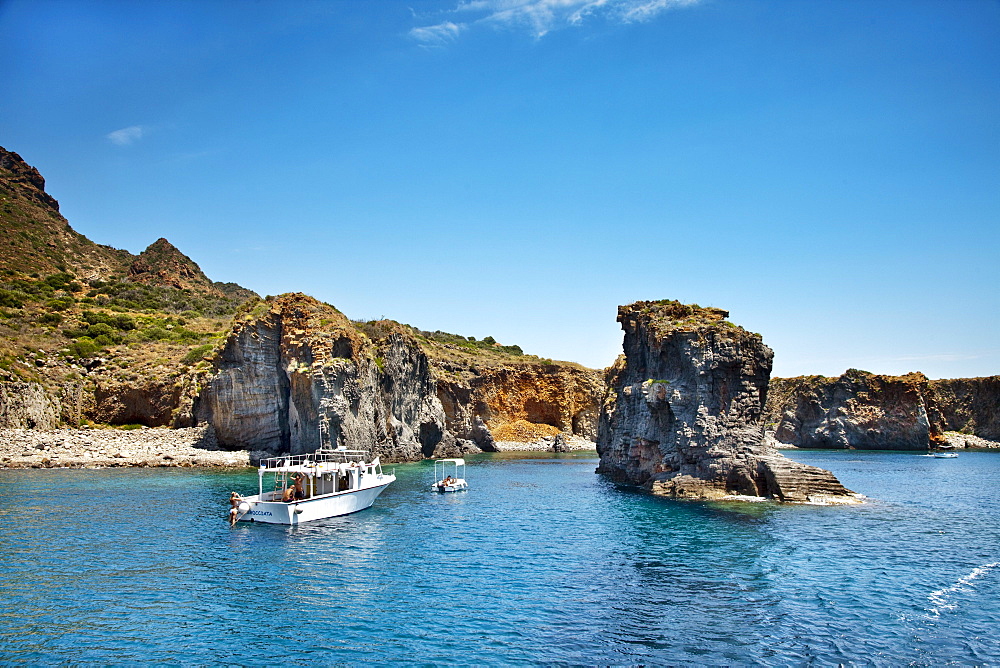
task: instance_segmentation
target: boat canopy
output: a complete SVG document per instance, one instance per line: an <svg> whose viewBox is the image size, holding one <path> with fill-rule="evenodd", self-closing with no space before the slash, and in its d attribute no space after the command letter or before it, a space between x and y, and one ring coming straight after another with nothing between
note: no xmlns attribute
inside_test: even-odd
<svg viewBox="0 0 1000 668"><path fill-rule="evenodd" d="M464 466L465 462L463 458L450 458L448 459L442 459L434 460L438 463L453 463L459 466Z"/></svg>
<svg viewBox="0 0 1000 668"><path fill-rule="evenodd" d="M295 455L289 455L267 458L260 461L258 469L261 475L265 472L286 473L315 473L317 469L326 469L336 465L379 466L379 457L367 463L367 451L339 449L320 449L315 452Z"/></svg>

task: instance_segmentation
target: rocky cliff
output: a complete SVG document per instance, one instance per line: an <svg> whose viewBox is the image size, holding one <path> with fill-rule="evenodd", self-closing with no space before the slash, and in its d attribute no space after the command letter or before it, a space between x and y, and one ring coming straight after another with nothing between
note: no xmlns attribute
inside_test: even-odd
<svg viewBox="0 0 1000 668"><path fill-rule="evenodd" d="M605 387L601 372L573 365L508 361L507 363L484 366L464 366L452 364L436 364L437 392L446 414L448 429L458 437L473 440L484 450L492 450L494 441L534 442L561 434L573 435L592 441L596 440L599 410Z"/></svg>
<svg viewBox="0 0 1000 668"><path fill-rule="evenodd" d="M624 353L609 372L607 393L599 427L598 446L600 461L598 472L617 481L647 486L653 493L682 498L722 498L733 495L768 497L784 501L853 501L857 498L828 471L790 461L764 442L762 419L773 355L758 336L727 321L727 311L667 301L639 302L619 308L618 320L624 329Z"/></svg>
<svg viewBox="0 0 1000 668"><path fill-rule="evenodd" d="M918 450L946 440L949 432L958 432L990 441L1000 441L1000 377L940 380L929 380L921 373L911 373L901 376L885 376L852 369L836 379L817 376L772 379L765 414L766 431L779 443L807 448L841 448Z"/></svg>
<svg viewBox="0 0 1000 668"><path fill-rule="evenodd" d="M196 403L195 417L212 425L220 443L226 447L297 453L312 451L319 447L322 429L324 444L373 450L387 461L412 460L461 447L446 430L445 418L426 357L405 327L386 321L364 333L334 308L299 293L265 301L236 322Z"/></svg>

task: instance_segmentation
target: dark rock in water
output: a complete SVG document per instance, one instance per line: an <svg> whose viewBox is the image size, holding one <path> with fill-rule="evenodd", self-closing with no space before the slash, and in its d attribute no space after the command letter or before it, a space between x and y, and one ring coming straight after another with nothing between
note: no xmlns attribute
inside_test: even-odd
<svg viewBox="0 0 1000 668"><path fill-rule="evenodd" d="M733 495L768 497L784 501L855 502L857 497L825 470L788 460L765 442L761 418L766 396L773 353L758 336L727 321L728 313L720 309L684 305L674 301L640 302L619 308L619 320L624 330L624 354L609 371L607 394L599 428L598 445L600 460L598 472L620 482L642 485L659 494L681 498L721 498Z"/></svg>
<svg viewBox="0 0 1000 668"><path fill-rule="evenodd" d="M467 439L457 439L447 432L434 449L433 454L433 458L457 458L472 454L481 453L482 451L475 442Z"/></svg>
<svg viewBox="0 0 1000 668"><path fill-rule="evenodd" d="M548 450L558 453L563 452L569 452L571 448L564 433L561 433L549 439Z"/></svg>

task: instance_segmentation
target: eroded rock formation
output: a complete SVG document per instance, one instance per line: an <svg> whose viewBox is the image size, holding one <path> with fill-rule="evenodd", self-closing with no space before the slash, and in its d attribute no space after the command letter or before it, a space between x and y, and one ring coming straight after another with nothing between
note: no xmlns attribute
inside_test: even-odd
<svg viewBox="0 0 1000 668"><path fill-rule="evenodd" d="M446 430L444 415L425 355L407 330L387 320L369 336L357 330L347 318L333 308L299 293L271 299L237 322L216 363L217 370L200 394L195 415L213 426L222 446L294 453L314 451L319 445L323 428L323 444L373 450L387 461L413 460L460 446Z"/></svg>
<svg viewBox="0 0 1000 668"><path fill-rule="evenodd" d="M615 480L645 486L655 493L680 498L722 498L733 495L768 497L786 501L853 501L857 498L829 472L786 459L765 443L761 418L766 397L773 353L758 336L727 321L728 312L718 309L684 305L674 301L639 302L619 308L618 320L624 329L624 354L608 372L608 391L599 427L598 446L600 461L598 472Z"/></svg>

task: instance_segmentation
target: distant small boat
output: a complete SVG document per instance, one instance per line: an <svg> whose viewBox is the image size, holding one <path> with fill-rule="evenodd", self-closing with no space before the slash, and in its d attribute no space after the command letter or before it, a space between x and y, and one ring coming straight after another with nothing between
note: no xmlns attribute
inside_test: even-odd
<svg viewBox="0 0 1000 668"><path fill-rule="evenodd" d="M434 465L434 483L431 489L438 492L454 492L468 490L468 485L464 477L465 473L465 463L464 459L458 458L446 459L435 460ZM454 476L449 473L449 471L454 471ZM439 475L443 473L446 474L443 478Z"/></svg>
<svg viewBox="0 0 1000 668"><path fill-rule="evenodd" d="M929 450L924 456L927 456L937 458L957 458L958 454L954 452L955 446L950 444L942 444Z"/></svg>

